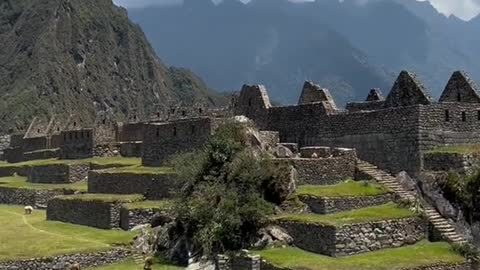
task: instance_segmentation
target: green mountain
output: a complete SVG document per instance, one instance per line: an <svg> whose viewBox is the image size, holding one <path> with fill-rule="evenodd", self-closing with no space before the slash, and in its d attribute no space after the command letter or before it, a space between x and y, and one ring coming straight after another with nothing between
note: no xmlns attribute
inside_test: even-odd
<svg viewBox="0 0 480 270"><path fill-rule="evenodd" d="M160 61L139 27L129 21L126 10L116 6L109 0L0 0L0 102L0 132L12 132L25 128L33 116L41 115L78 113L82 118L93 119L96 110L111 109L121 117L134 110L140 113L146 113L175 104L201 103L214 105L222 99L209 90L203 81L188 70L168 67Z"/></svg>

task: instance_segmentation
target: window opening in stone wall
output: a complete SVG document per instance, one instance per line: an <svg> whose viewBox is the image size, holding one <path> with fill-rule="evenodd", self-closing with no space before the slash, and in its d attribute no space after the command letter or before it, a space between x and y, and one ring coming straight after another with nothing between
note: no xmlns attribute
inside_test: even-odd
<svg viewBox="0 0 480 270"><path fill-rule="evenodd" d="M248 101L248 106L251 107L252 105L252 100L250 97Z"/></svg>
<svg viewBox="0 0 480 270"><path fill-rule="evenodd" d="M37 133L40 133L40 129L37 129Z"/></svg>
<svg viewBox="0 0 480 270"><path fill-rule="evenodd" d="M160 112L157 112L157 118L160 118Z"/></svg>
<svg viewBox="0 0 480 270"><path fill-rule="evenodd" d="M107 124L106 123L106 119L103 119L102 122L103 125Z"/></svg>
<svg viewBox="0 0 480 270"><path fill-rule="evenodd" d="M186 116L186 111L182 111L182 116L186 117L184 116Z"/></svg>
<svg viewBox="0 0 480 270"><path fill-rule="evenodd" d="M158 138L160 135L160 129L158 128L156 128L156 137Z"/></svg>
<svg viewBox="0 0 480 270"><path fill-rule="evenodd" d="M203 112L202 108L199 108L198 110L201 115Z"/></svg>
<svg viewBox="0 0 480 270"><path fill-rule="evenodd" d="M75 128L77 126L77 122L75 122L73 124Z"/></svg>
<svg viewBox="0 0 480 270"><path fill-rule="evenodd" d="M480 120L480 111L477 111L477 119Z"/></svg>
<svg viewBox="0 0 480 270"><path fill-rule="evenodd" d="M90 136L90 132L87 132L86 137L89 138Z"/></svg>
<svg viewBox="0 0 480 270"><path fill-rule="evenodd" d="M459 91L457 94L457 101L460 102L461 100L461 94Z"/></svg>
<svg viewBox="0 0 480 270"><path fill-rule="evenodd" d="M465 122L466 120L466 112L462 112L462 121Z"/></svg>
<svg viewBox="0 0 480 270"><path fill-rule="evenodd" d="M447 109L445 112L445 120L447 123L450 119L449 115L449 111Z"/></svg>
<svg viewBox="0 0 480 270"><path fill-rule="evenodd" d="M177 136L177 129L175 126L173 129L173 136Z"/></svg>

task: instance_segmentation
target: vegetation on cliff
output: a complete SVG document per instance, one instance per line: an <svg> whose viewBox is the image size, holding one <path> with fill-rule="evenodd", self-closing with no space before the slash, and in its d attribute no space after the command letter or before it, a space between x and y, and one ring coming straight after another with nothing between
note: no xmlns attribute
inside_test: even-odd
<svg viewBox="0 0 480 270"><path fill-rule="evenodd" d="M218 101L217 95L212 93L200 79L188 70L167 67L158 58L139 27L129 21L126 10L114 5L111 0L84 0L80 1L54 0L35 1L27 0L6 0L0 2L0 72L0 132L7 132L25 129L34 116L45 116L57 113L63 115L78 113L83 119L92 120L96 110L111 109L121 118L135 110L140 114L146 114L160 108L179 103L191 104L199 102L211 105Z"/></svg>

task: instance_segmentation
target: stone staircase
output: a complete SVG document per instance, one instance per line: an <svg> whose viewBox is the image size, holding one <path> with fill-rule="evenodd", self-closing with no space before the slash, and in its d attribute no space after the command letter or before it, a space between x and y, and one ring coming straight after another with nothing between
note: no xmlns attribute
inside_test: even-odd
<svg viewBox="0 0 480 270"><path fill-rule="evenodd" d="M414 193L407 190L398 182L396 178L375 166L367 162L358 159L357 163L357 167L360 172L371 177L388 188L400 198L406 200L415 201L416 197ZM460 244L466 243L467 241L462 234L458 232L452 224L448 220L441 216L437 210L422 200L423 207L425 211L425 214L429 221L433 226L436 231L438 231L444 240L451 243Z"/></svg>

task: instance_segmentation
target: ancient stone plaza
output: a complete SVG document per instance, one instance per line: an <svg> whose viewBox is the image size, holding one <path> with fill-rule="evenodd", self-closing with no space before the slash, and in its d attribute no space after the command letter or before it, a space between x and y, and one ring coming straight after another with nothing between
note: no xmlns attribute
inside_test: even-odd
<svg viewBox="0 0 480 270"><path fill-rule="evenodd" d="M181 188L177 181L178 175L168 162L178 154L201 150L221 126L230 121L249 125L248 146L267 153L272 162L291 169L290 193L287 200L277 207L253 248L235 255L216 254L214 269L264 270L307 269L306 262L318 265L338 265L327 269L342 269L461 270L478 269L473 261L452 251L452 246L463 246L477 237L460 227L454 215L449 215L436 197L415 185L428 174L436 177L454 171L467 175L475 171L480 155L431 151L441 146L480 144L480 98L475 85L464 72L454 72L438 102L434 102L413 73L402 71L385 99L379 89L372 89L365 102L349 102L344 110L338 107L329 91L311 82L305 82L297 105L272 107L266 88L260 85L246 85L234 96L228 109L216 110L204 107L174 108L145 118L134 114L124 122L116 121L112 112L98 112L95 121L90 123L74 115L65 117L56 115L48 119L35 118L23 134L0 136L3 160L0 164L0 213L21 219L19 225L24 230L34 228L36 234L47 233L44 241L71 231L55 244L59 250L45 255L31 251L33 256L3 256L0 248L0 269L68 269L75 262L87 270L128 260L140 268L149 254L138 247L139 232L146 233L146 227L160 230L176 218L172 203ZM371 267L367 264L378 258L384 265ZM33 207L33 215L23 214L24 207ZM62 245L71 241L76 248ZM100 240L88 238L95 233ZM270 245L281 238L283 243Z"/></svg>

